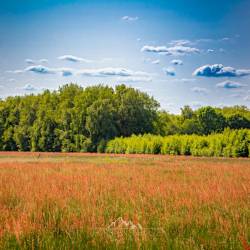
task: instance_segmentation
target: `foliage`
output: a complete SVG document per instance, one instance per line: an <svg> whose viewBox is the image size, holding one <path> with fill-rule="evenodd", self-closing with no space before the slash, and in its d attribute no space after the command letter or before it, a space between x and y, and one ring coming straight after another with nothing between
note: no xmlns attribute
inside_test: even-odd
<svg viewBox="0 0 250 250"><path fill-rule="evenodd" d="M11 151L39 151L62 152L104 152L108 141L116 137L128 137L132 135L151 134L163 136L176 135L207 135L222 132L225 128L236 129L250 129L250 110L243 106L238 106L221 108L205 107L193 110L188 106L184 106L179 115L169 113L163 110L158 111L159 103L145 93L124 85L119 85L114 88L102 85L83 88L75 84L67 84L52 92L47 90L40 94L14 97L9 97L4 100L0 100L0 150ZM159 152L158 142L151 141L155 148L149 147L147 143L138 151L147 152ZM176 147L166 150L170 154L175 153L179 138L175 140ZM135 152L136 145L131 146L124 151ZM192 142L184 140L187 146ZM184 154L191 154L187 148ZM233 154L246 154L241 151ZM244 143L241 147L245 148ZM182 150L177 153L181 154Z"/></svg>
<svg viewBox="0 0 250 250"><path fill-rule="evenodd" d="M199 109L197 112L197 119L200 125L201 131L201 133L206 135L211 133L214 132L221 132L225 128L225 124L226 125L224 116L213 108L208 106L209 107L204 107Z"/></svg>
<svg viewBox="0 0 250 250"><path fill-rule="evenodd" d="M10 97L0 102L0 150L18 151L49 151L54 152L61 151L66 152L85 151L96 151L99 147L99 151L103 151L107 140L123 135L128 136L141 133L154 133L154 121L157 115L158 103L146 94L124 85L119 85L114 89L110 87L101 85L84 88L74 84L63 85L58 91L51 92L47 90L38 95L32 95L21 97Z"/></svg>
<svg viewBox="0 0 250 250"><path fill-rule="evenodd" d="M140 153L149 154L159 154L182 155L205 156L241 157L246 157L250 156L249 146L250 144L250 130L245 129L235 130L225 129L223 133L219 134L212 134L207 136L193 135L174 135L165 137L147 134L145 135L134 135L130 137L122 138L116 138L108 142L106 148L106 152L111 153L142 154Z"/></svg>
<svg viewBox="0 0 250 250"><path fill-rule="evenodd" d="M188 134L209 135L207 134L222 132L226 128L235 129L239 129L250 128L250 110L244 106L239 106L227 107L220 109L221 108L206 107L202 107L196 110L192 110L189 106L184 106L181 110L181 115L176 115L170 114L165 111L158 112L158 116L155 122L155 133L164 136L168 135L181 134Z"/></svg>

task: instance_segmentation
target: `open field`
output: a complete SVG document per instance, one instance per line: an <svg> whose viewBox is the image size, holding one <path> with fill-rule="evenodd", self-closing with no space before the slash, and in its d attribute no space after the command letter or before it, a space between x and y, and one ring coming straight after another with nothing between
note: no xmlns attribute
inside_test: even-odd
<svg viewBox="0 0 250 250"><path fill-rule="evenodd" d="M249 249L250 234L250 159L204 158L145 155L107 155L72 153L15 153L0 153L0 249L7 249L184 249Z"/></svg>

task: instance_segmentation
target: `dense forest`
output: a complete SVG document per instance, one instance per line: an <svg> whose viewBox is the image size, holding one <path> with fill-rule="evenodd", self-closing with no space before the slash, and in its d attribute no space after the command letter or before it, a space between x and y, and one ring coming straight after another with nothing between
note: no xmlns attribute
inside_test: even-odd
<svg viewBox="0 0 250 250"><path fill-rule="evenodd" d="M83 88L75 84L68 84L63 86L57 91L51 91L47 90L40 94L23 96L10 97L0 101L0 150L11 151L56 151L73 152L77 151L86 152L104 152L108 141L116 137L128 137L132 135L137 135L150 134L163 136L174 135L189 135L193 134L200 135L206 135L223 132L226 128L233 129L250 129L250 111L247 107L239 106L221 108L203 107L194 111L188 106L182 107L180 115L169 114L168 112L161 110L158 102L147 94L140 91L124 85L119 85L114 88L102 85Z"/></svg>

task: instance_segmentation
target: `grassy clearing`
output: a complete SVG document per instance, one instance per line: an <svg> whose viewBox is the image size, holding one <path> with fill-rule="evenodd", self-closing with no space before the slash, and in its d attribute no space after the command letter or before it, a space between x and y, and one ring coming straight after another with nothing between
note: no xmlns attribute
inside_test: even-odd
<svg viewBox="0 0 250 250"><path fill-rule="evenodd" d="M38 158L37 154L17 153L1 154L0 163L0 249L7 249L183 249L245 249L250 242L250 159L231 159L153 156L119 156L72 154L41 154Z"/></svg>

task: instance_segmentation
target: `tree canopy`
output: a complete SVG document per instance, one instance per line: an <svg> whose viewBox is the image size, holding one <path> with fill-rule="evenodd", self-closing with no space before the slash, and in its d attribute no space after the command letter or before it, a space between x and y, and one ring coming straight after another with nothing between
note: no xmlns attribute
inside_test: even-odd
<svg viewBox="0 0 250 250"><path fill-rule="evenodd" d="M108 86L100 85L84 88L75 84L68 84L59 88L59 91L51 91L47 90L42 93L37 95L33 95L10 97L0 101L0 150L39 151L65 151L69 152L80 151L103 151L107 141L116 137L127 137L133 135L145 134L149 133L163 136L177 134L193 134L204 135L221 132L227 127L234 129L250 128L250 110L243 106L238 106L223 108L203 107L197 110L193 110L188 106L182 107L180 115L171 114L165 111L159 110L159 103L152 97L145 93L130 87L123 85L119 85L114 88Z"/></svg>
<svg viewBox="0 0 250 250"><path fill-rule="evenodd" d="M157 116L158 102L144 93L124 85L120 85L115 88L101 85L91 87L83 88L75 84L63 85L58 91L51 92L47 90L41 94L37 95L30 95L22 97L10 97L0 103L0 146L2 150L39 151L96 151L99 143L118 136L129 136L133 134L146 133L153 133L154 127L153 123Z"/></svg>

